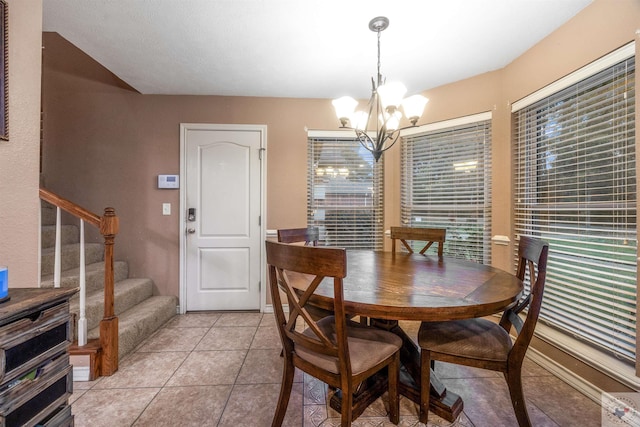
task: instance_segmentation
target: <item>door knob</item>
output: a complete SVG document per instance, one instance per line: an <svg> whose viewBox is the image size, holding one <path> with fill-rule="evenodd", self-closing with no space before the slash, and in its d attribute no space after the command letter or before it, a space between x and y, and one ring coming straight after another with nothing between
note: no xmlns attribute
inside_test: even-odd
<svg viewBox="0 0 640 427"><path fill-rule="evenodd" d="M194 234L196 230L193 228L189 228L188 230L187 228L187 233L192 234Z"/></svg>

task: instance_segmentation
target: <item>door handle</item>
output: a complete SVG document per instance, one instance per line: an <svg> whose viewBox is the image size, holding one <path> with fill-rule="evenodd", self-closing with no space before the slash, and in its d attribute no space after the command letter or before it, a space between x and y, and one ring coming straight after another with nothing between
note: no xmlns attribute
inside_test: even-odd
<svg viewBox="0 0 640 427"><path fill-rule="evenodd" d="M194 234L196 230L193 228L189 228L188 230L187 228L187 233L190 234Z"/></svg>

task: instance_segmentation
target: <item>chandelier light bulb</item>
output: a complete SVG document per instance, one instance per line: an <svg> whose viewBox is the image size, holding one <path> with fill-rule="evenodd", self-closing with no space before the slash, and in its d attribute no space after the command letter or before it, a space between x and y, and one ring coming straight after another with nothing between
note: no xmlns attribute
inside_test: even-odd
<svg viewBox="0 0 640 427"><path fill-rule="evenodd" d="M368 115L366 112L362 111L355 111L350 118L351 126L355 129L366 131L366 128L368 119Z"/></svg>
<svg viewBox="0 0 640 427"><path fill-rule="evenodd" d="M393 109L396 109L400 107L403 98L407 90L404 84L397 82L390 82L385 84L378 87L377 90L383 108L386 110L390 107Z"/></svg>
<svg viewBox="0 0 640 427"><path fill-rule="evenodd" d="M332 103L335 109L337 117L341 122L343 127L345 127L349 118L353 116L354 111L358 103L356 100L351 97L347 96L343 96L343 97L333 100Z"/></svg>
<svg viewBox="0 0 640 427"><path fill-rule="evenodd" d="M427 103L429 99L421 95L414 95L407 98L402 101L402 106L405 116L415 125L417 121L421 116Z"/></svg>
<svg viewBox="0 0 640 427"><path fill-rule="evenodd" d="M402 113L398 110L391 112L384 112L384 120L385 126L387 133L395 131L399 128L400 120L402 117Z"/></svg>

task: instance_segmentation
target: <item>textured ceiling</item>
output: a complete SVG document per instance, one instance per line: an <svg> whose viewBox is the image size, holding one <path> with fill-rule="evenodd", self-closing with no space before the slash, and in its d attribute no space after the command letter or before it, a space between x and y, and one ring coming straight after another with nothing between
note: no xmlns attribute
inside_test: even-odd
<svg viewBox="0 0 640 427"><path fill-rule="evenodd" d="M591 0L202 0L44 0L43 30L58 33L92 57L124 81L143 94L181 94L313 98L333 98L347 94L359 98L369 98L372 78L376 74L377 34L367 28L372 17L383 15L390 19L389 29L381 33L381 71L388 81L399 80L406 84L410 94L504 67L587 6Z"/></svg>

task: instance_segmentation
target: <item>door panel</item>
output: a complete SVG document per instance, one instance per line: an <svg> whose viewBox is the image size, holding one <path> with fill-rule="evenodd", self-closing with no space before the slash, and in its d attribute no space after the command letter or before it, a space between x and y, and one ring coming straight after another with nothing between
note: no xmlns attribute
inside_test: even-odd
<svg viewBox="0 0 640 427"><path fill-rule="evenodd" d="M201 203L208 215L202 217L202 234L210 236L225 236L248 237L250 232L250 206L251 188L250 151L251 147L236 145L232 142L218 142L200 148L201 166ZM216 185L207 185L215 182Z"/></svg>

